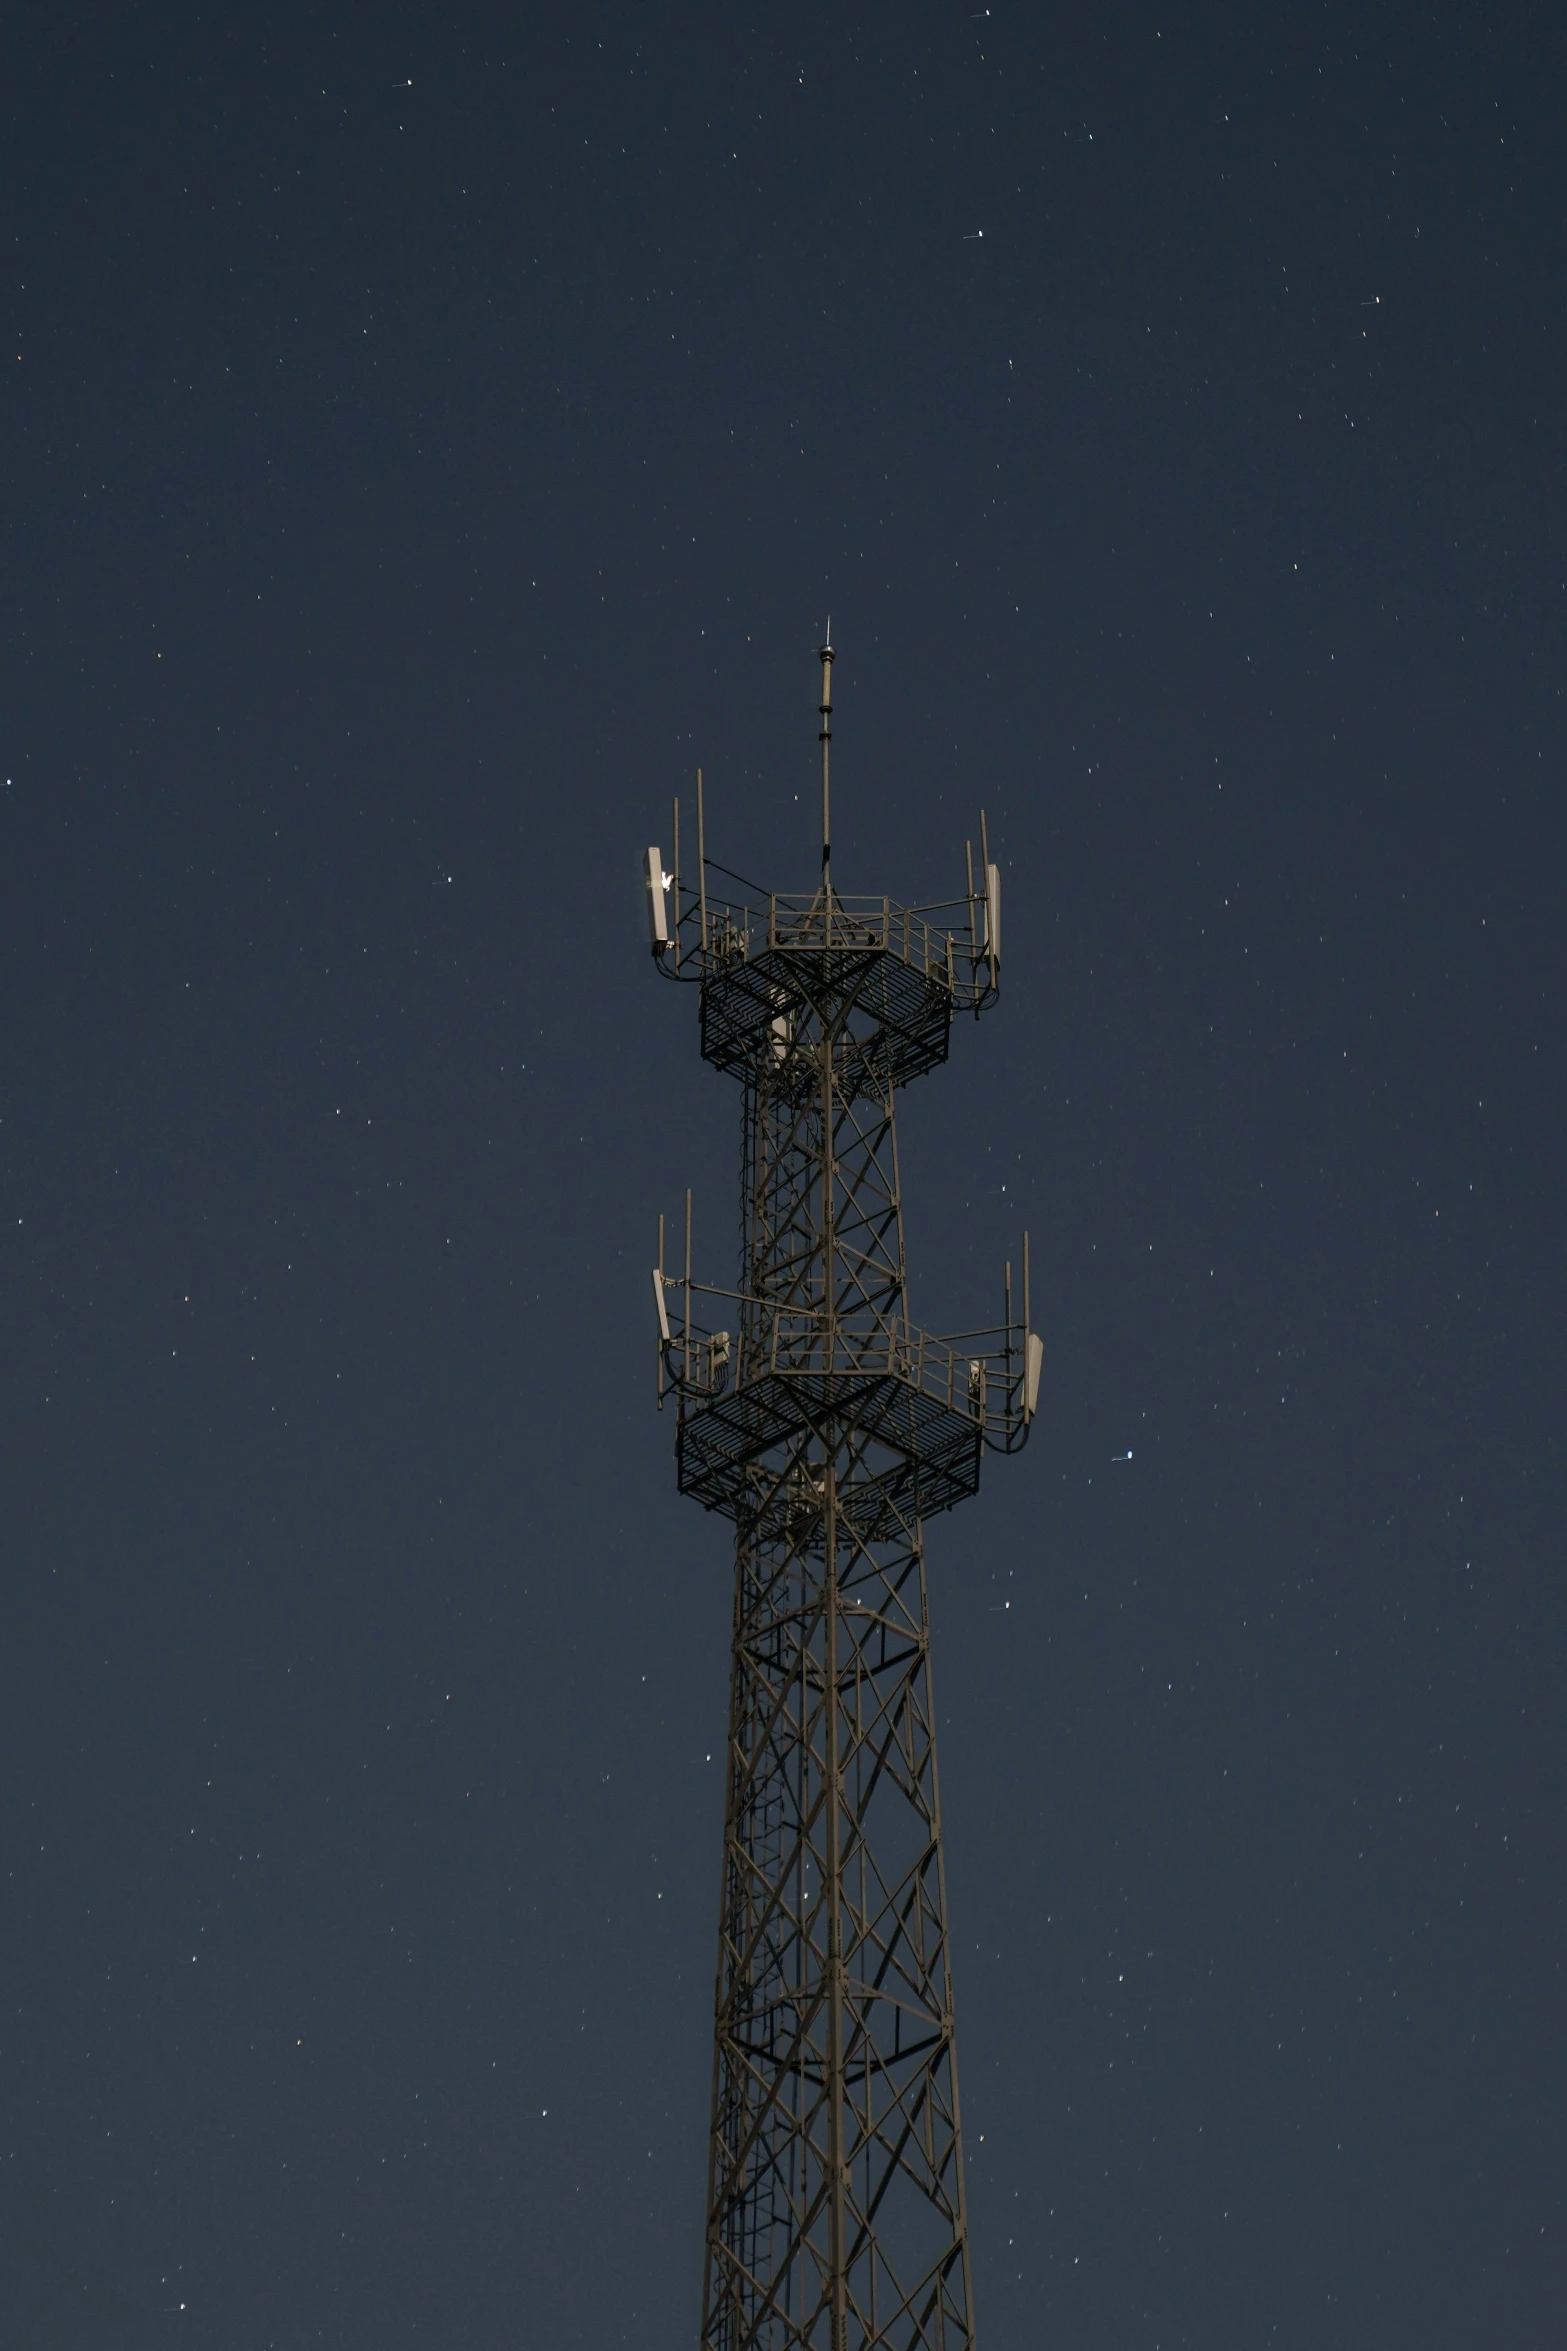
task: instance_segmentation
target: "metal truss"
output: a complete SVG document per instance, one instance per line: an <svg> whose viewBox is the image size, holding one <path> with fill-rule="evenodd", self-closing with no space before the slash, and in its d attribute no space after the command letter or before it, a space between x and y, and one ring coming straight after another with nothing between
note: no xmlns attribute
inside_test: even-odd
<svg viewBox="0 0 1567 2351"><path fill-rule="evenodd" d="M649 928L661 970L700 985L702 1052L743 1082L740 1287L730 1292L693 1281L688 1193L683 1276L656 1269L660 1396L674 1390L680 1487L734 1520L737 1562L701 2351L968 2351L974 2341L921 1521L976 1491L983 1450L1014 1451L1027 1439L1043 1351L1029 1324L1025 1243L1022 1314L1014 1318L1009 1268L1000 1325L937 1339L908 1321L894 1105L897 1086L946 1059L953 1011L994 1003L999 986L999 876L985 855L982 889L940 910L841 898L831 883L826 793L832 652L823 647L823 883L809 898L711 896L699 798L698 885L692 890L648 852Z"/></svg>

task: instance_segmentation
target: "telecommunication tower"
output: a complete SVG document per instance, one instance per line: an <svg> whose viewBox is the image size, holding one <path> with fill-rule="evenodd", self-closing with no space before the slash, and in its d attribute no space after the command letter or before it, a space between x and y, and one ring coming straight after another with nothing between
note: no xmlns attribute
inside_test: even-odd
<svg viewBox="0 0 1567 2351"><path fill-rule="evenodd" d="M700 772L694 881L680 871L678 802L671 872L652 848L644 866L649 932L658 970L697 987L702 1056L743 1088L739 1287L719 1289L692 1278L690 1192L686 1193L683 1271L666 1271L662 1218L655 1274L660 1403L673 1392L679 1489L734 1521L736 1567L701 2351L970 2351L974 2338L921 1524L977 1491L983 1451L1020 1449L1036 1407L1043 1345L1030 1326L1026 1234L1018 1312L1008 1266L999 1325L938 1339L908 1317L894 1112L896 1089L946 1060L953 1016L995 1004L1000 974L1000 878L981 827L981 877L939 907L840 894L831 877L830 823L831 627L821 660L822 851L819 886L794 896L757 890L707 858Z"/></svg>

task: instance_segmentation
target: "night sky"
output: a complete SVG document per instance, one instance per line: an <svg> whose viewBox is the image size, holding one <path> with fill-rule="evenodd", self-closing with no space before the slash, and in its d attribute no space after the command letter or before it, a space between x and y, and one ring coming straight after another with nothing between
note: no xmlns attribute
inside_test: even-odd
<svg viewBox="0 0 1567 2351"><path fill-rule="evenodd" d="M651 971L637 867L704 766L711 853L781 889L813 880L818 638L835 632L834 876L845 889L947 897L983 805L1006 890L1003 1001L900 1106L912 1312L935 1330L991 1319L1026 1223L1047 1366L1032 1443L928 1537L978 2334L990 2351L1531 2351L1567 2340L1564 2165L1563 732L1567 26L1556 9L1428 6L349 9L14 6L3 78L5 397L0 737L0 2336L23 2346L668 2347L694 2343L700 2286L730 1593L729 1529L677 1497L647 1290L656 1219L694 1183L699 1270L734 1279L739 1093L698 1061L694 1001Z"/></svg>

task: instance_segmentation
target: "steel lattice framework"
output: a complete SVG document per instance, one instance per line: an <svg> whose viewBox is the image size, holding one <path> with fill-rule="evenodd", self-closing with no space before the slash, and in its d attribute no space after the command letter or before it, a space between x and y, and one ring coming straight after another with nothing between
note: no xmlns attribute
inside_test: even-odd
<svg viewBox="0 0 1567 2351"><path fill-rule="evenodd" d="M999 989L999 877L982 845L981 886L938 909L840 895L831 880L828 814L832 648L822 647L822 881L807 897L718 895L736 881L706 859L699 776L697 884L672 873L647 853L649 931L660 970L699 986L702 1054L743 1085L741 1286L731 1292L693 1281L688 1193L683 1276L655 1272L661 1395L674 1390L679 1487L734 1520L737 1560L701 2351L969 2351L973 2329L921 1522L976 1491L983 1449L1018 1450L1035 1410L1042 1346L1029 1327L1025 1243L1022 1315L1014 1320L1009 1268L1001 1325L937 1340L908 1321L894 1107L897 1087L946 1059L953 1013L991 1005Z"/></svg>

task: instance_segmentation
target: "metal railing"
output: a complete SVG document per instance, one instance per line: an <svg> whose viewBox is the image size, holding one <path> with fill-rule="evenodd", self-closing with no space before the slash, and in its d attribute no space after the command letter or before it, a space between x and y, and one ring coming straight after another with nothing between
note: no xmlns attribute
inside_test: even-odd
<svg viewBox="0 0 1567 2351"><path fill-rule="evenodd" d="M889 897L759 892L754 900L709 894L705 886L694 890L676 874L669 879L670 920L668 946L658 961L668 977L690 982L719 980L762 955L871 953L889 956L967 1008L980 1009L994 999L999 982L999 956L991 948L986 900L975 895L925 907L905 907Z"/></svg>

